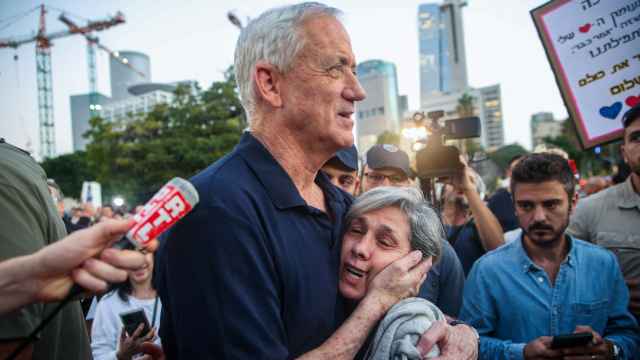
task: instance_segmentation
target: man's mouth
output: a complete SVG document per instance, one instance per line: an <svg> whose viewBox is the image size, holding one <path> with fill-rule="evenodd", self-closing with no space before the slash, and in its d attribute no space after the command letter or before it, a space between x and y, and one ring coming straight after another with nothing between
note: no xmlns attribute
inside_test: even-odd
<svg viewBox="0 0 640 360"><path fill-rule="evenodd" d="M347 111L343 112L339 112L338 115L342 117L349 118L353 115L353 112L350 112Z"/></svg>

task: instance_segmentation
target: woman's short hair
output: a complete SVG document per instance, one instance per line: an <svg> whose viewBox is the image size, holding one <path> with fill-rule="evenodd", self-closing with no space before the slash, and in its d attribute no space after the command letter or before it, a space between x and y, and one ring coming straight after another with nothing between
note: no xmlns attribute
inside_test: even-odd
<svg viewBox="0 0 640 360"><path fill-rule="evenodd" d="M389 207L397 207L406 215L410 228L411 233L409 241L412 250L420 250L425 257L431 256L434 262L441 256L442 242L446 239L443 226L437 213L426 202L420 190L410 187L378 187L360 195L355 201L346 215L346 227L350 226L353 220L369 212Z"/></svg>

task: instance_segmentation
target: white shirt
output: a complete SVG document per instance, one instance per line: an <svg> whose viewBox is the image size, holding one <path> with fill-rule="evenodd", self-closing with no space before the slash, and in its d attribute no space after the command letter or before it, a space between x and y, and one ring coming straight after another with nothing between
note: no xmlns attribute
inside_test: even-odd
<svg viewBox="0 0 640 360"><path fill-rule="evenodd" d="M91 341L91 347L94 360L115 360L119 345L119 340L123 325L119 314L128 311L139 309L143 309L150 325L156 329L156 335L158 334L162 304L158 297L158 301L155 318L155 322L152 323L155 298L151 299L138 299L130 295L127 303L121 300L116 291L112 291L104 296L97 304L92 326ZM156 336L154 344L161 345L159 336Z"/></svg>

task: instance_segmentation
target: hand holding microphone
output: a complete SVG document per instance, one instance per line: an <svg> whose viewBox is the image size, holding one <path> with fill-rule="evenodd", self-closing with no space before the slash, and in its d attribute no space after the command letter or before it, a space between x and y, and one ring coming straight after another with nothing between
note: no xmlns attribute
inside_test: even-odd
<svg viewBox="0 0 640 360"><path fill-rule="evenodd" d="M157 245L157 238L194 208L199 200L197 191L188 181L176 177L162 187L144 207L142 211L135 215L133 221L107 221L77 232L33 254L12 259L0 263L0 294L3 300L0 304L0 313L7 312L32 302L41 302L62 301L51 313L7 359L13 359L34 340L36 336L67 303L84 291L98 292L106 290L109 284L127 280L127 270L139 267L144 263L144 254L130 249L154 251Z"/></svg>

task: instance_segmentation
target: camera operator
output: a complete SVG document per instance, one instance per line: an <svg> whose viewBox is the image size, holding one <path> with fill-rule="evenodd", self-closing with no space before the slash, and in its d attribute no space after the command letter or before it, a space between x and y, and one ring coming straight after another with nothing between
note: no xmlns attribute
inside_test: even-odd
<svg viewBox="0 0 640 360"><path fill-rule="evenodd" d="M461 156L460 161L464 166L462 172L449 178L446 182L443 198L443 218L447 232L447 237L459 257L466 275L468 274L474 262L485 253L504 244L504 238L502 228L495 216L487 206L481 197L483 184L481 178L469 167Z"/></svg>

